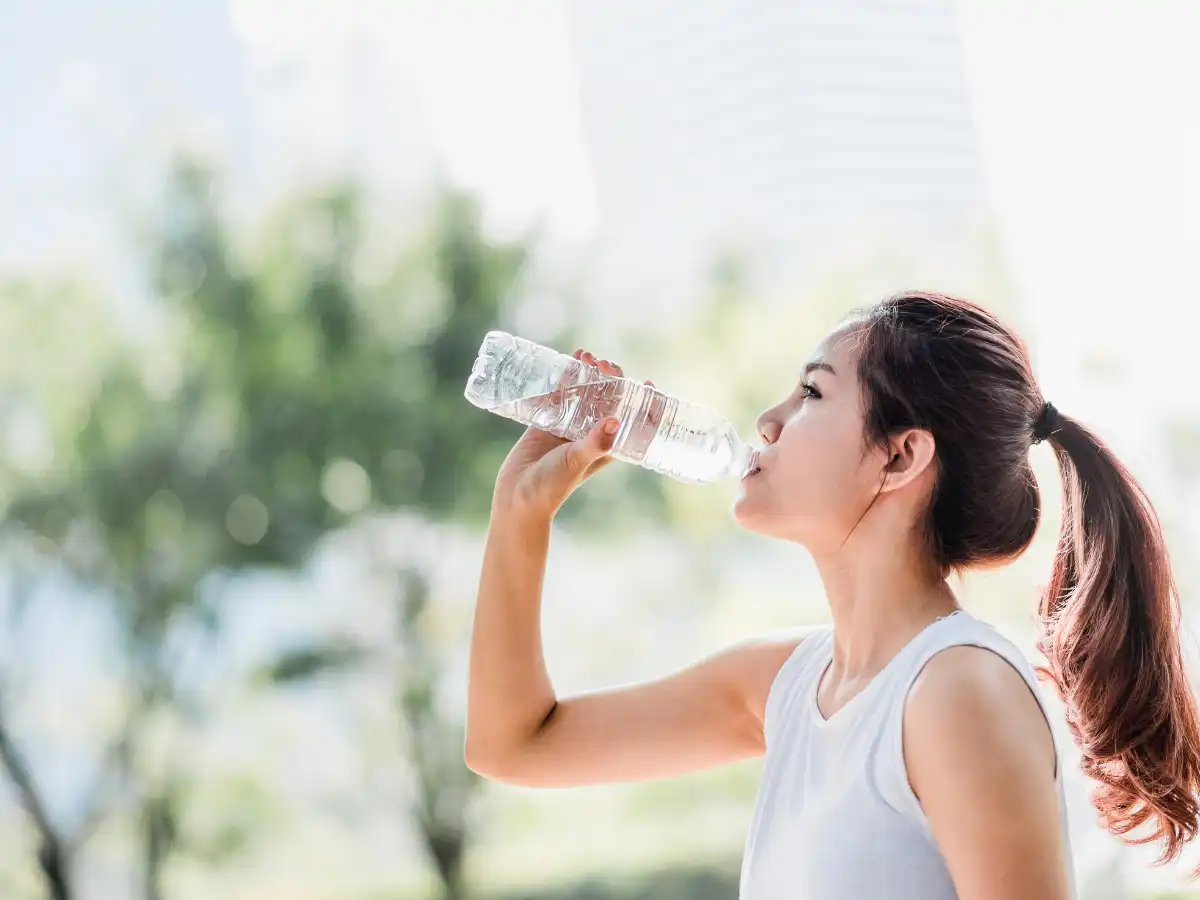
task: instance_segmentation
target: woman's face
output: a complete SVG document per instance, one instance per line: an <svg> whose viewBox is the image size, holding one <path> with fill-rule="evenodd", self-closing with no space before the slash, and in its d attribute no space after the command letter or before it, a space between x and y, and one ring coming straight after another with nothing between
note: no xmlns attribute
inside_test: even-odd
<svg viewBox="0 0 1200 900"><path fill-rule="evenodd" d="M759 417L757 427L765 446L761 454L759 472L743 479L741 492L732 511L737 522L749 530L801 543L813 551L840 546L872 503L881 486L889 454L886 448L869 447L864 444L864 416L862 392L858 378L855 346L859 331L845 326L834 331L818 344L790 394Z"/></svg>

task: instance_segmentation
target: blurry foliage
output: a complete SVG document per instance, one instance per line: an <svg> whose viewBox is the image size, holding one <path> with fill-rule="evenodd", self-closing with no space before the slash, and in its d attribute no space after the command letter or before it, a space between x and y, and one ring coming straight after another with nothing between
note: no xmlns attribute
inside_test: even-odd
<svg viewBox="0 0 1200 900"><path fill-rule="evenodd" d="M1194 419L1174 418L1167 421L1164 426L1165 434L1165 443L1169 460L1176 474L1185 481L1194 481L1200 474L1200 421Z"/></svg>
<svg viewBox="0 0 1200 900"><path fill-rule="evenodd" d="M187 829L185 844L190 856L212 867L224 866L252 848L258 833L268 826L277 824L280 815L277 802L252 773L233 772L214 779L209 779L185 792L178 817Z"/></svg>
<svg viewBox="0 0 1200 900"><path fill-rule="evenodd" d="M392 250L374 237L358 191L346 185L295 199L269 220L256 247L235 241L223 217L212 171L185 160L174 168L147 256L156 297L147 336L123 334L110 309L75 282L5 285L0 330L16 350L1 363L5 387L0 408L9 438L0 475L10 542L32 535L82 583L103 592L118 623L129 687L127 721L115 742L127 750L114 760L140 840L146 898L163 897L164 871L176 851L218 860L244 845L254 828L246 821L211 825L202 836L184 820L193 804L184 735L205 716L203 693L185 670L177 647L199 645L212 657L219 649L223 592L214 574L256 567L299 568L323 536L370 513L408 507L429 516L485 522L496 468L521 428L467 405L461 390L484 333L504 324L529 254L524 242L493 243L482 233L479 210L471 198L447 190L439 194L423 229ZM419 565L396 574L401 640L407 661L397 685L397 711L404 724L419 790L411 812L450 897L462 892L457 876L468 838L464 811L476 782L461 760L461 722L448 722L431 701L444 670L441 649L417 638L428 592ZM259 679L278 684L301 682L358 663L362 649L337 641L293 648L265 666ZM34 816L44 846L42 868L58 899L70 897L70 847L50 822ZM13 736L14 761L27 765Z"/></svg>
<svg viewBox="0 0 1200 900"><path fill-rule="evenodd" d="M332 638L325 641L311 643L286 649L276 658L262 667L258 674L259 683L281 686L298 682L304 682L327 673L341 673L365 660L369 654L360 644L342 639Z"/></svg>
<svg viewBox="0 0 1200 900"><path fill-rule="evenodd" d="M622 879L588 879L574 885L559 886L551 891L503 894L496 900L606 900L726 900L737 896L739 873L738 862L733 862L722 868L710 867L674 868L635 877Z"/></svg>

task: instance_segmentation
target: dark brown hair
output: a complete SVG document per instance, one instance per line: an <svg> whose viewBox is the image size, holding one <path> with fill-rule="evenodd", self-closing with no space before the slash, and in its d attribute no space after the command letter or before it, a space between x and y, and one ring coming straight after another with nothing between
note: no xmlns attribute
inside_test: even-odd
<svg viewBox="0 0 1200 900"><path fill-rule="evenodd" d="M1048 663L1038 672L1053 683L1066 707L1068 726L1083 755L1082 769L1099 783L1092 798L1107 829L1133 843L1163 842L1161 862L1172 860L1197 833L1200 745L1196 706L1181 659L1179 601L1160 524L1143 490L1092 430L1046 406L1022 340L994 316L972 303L936 294L910 292L896 295L855 315L851 322L858 334L858 373L865 394L867 440L881 443L896 432L912 427L930 430L936 442L938 474L924 529L934 562L943 573L1012 560L1028 547L1039 524L1042 503L1028 454L1036 433L1052 445L1061 473L1065 504L1053 572L1039 608L1042 637L1039 645Z"/></svg>

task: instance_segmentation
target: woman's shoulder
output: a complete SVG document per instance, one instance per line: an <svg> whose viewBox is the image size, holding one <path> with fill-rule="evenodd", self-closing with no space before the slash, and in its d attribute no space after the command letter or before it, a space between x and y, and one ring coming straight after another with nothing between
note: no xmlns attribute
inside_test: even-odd
<svg viewBox="0 0 1200 900"><path fill-rule="evenodd" d="M1033 667L1015 643L992 626L977 619L969 618L955 624L954 633L942 636L927 647L906 697L904 715L907 732L945 739L965 740L968 733L978 736L1000 730L1015 736L1022 736L1057 768L1049 720Z"/></svg>
<svg viewBox="0 0 1200 900"><path fill-rule="evenodd" d="M1033 668L1016 646L1002 637L997 641L985 643L969 641L947 644L935 650L916 672L908 695L909 705L920 704L928 697L941 701L956 701L967 700L988 705L1005 704L1009 696L1024 697L1029 695Z"/></svg>
<svg viewBox="0 0 1200 900"><path fill-rule="evenodd" d="M1036 682L1035 670L1028 658L1013 639L990 623L973 615L964 609L936 622L928 631L915 661L919 674L946 652L955 651L948 658L970 666L988 667L1002 660L1027 683ZM942 660L937 668L956 664ZM963 663L962 659L977 661Z"/></svg>
<svg viewBox="0 0 1200 900"><path fill-rule="evenodd" d="M908 699L920 694L942 691L1001 691L1014 693L1019 697L1032 693L1041 704L1035 668L1025 654L1012 639L991 624L963 610L936 622L926 633L910 662Z"/></svg>

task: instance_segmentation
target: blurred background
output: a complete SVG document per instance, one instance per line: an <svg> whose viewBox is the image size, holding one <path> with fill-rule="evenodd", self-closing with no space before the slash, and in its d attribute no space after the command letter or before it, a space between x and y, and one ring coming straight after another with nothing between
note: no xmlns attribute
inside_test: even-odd
<svg viewBox="0 0 1200 900"><path fill-rule="evenodd" d="M492 479L519 426L468 406L461 391L483 333L496 326L568 350L582 344L669 391L723 410L749 438L758 410L788 391L811 345L848 310L907 287L963 294L997 311L1028 338L1045 391L1062 410L1095 424L1144 483L1167 524L1189 623L1196 613L1200 406L1193 389L1198 291L1190 262L1200 241L1200 121L1195 112L1200 6L1185 0L639 0L108 0L0 0L0 827L0 898L70 900L410 900L732 898L761 763L646 785L537 792L482 783L462 766L467 641ZM546 655L562 693L656 676L757 631L828 619L815 573L801 552L738 533L728 519L731 485L689 487L616 465L572 500L560 521L545 589ZM1083 899L1199 896L1183 878L1200 856L1152 869L1153 848L1127 849L1097 828L1081 777L1069 781L1075 862ZM960 584L965 603L1033 653L1032 604L1049 571L1056 512L1022 561ZM1050 450L1034 455L1050 503L1060 490Z"/></svg>

